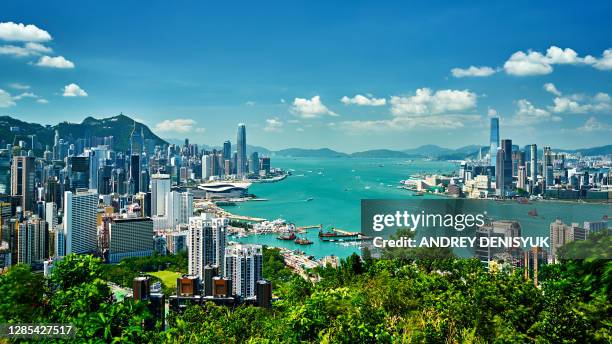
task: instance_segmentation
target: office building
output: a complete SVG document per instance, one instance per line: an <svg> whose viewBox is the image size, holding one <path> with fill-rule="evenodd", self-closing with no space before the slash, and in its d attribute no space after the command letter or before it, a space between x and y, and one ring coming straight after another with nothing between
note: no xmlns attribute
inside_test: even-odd
<svg viewBox="0 0 612 344"><path fill-rule="evenodd" d="M243 178L247 173L247 164L246 141L246 129L245 124L238 124L237 137L237 174L238 178Z"/></svg>
<svg viewBox="0 0 612 344"><path fill-rule="evenodd" d="M109 223L109 259L110 263L116 263L125 258L150 256L153 252L153 221L149 218L135 218L115 219Z"/></svg>
<svg viewBox="0 0 612 344"><path fill-rule="evenodd" d="M167 226L173 228L180 224L185 224L189 223L189 218L193 216L193 194L189 192L182 192L172 191L166 194L166 208L165 215L167 219Z"/></svg>
<svg viewBox="0 0 612 344"><path fill-rule="evenodd" d="M13 156L13 163L11 169L11 196L18 197L23 211L35 211L35 165L34 167L35 157L17 156Z"/></svg>
<svg viewBox="0 0 612 344"><path fill-rule="evenodd" d="M223 144L223 159L226 160L230 160L232 157L231 142L228 140L226 140Z"/></svg>
<svg viewBox="0 0 612 344"><path fill-rule="evenodd" d="M63 221L65 240L65 254L75 253L79 254L95 252L97 248L97 218L98 194L93 191L78 189L75 193L68 191L64 193Z"/></svg>
<svg viewBox="0 0 612 344"><path fill-rule="evenodd" d="M492 117L490 120L490 143L489 150L490 162L490 166L497 166L496 160L497 158L497 150L499 146L499 117Z"/></svg>
<svg viewBox="0 0 612 344"><path fill-rule="evenodd" d="M255 175L259 174L259 157L257 152L253 152L251 155L251 159L249 161L249 172L255 174Z"/></svg>
<svg viewBox="0 0 612 344"><path fill-rule="evenodd" d="M585 221L582 227L586 230L587 236L598 233L603 232L607 232L608 234L612 234L609 228L608 227L608 222L607 220L604 220L600 221Z"/></svg>
<svg viewBox="0 0 612 344"><path fill-rule="evenodd" d="M238 244L225 249L225 261L224 274L226 278L232 280L233 290L233 294L246 298L254 297L256 292L256 282L262 279L262 246L250 244L246 245L242 244Z"/></svg>
<svg viewBox="0 0 612 344"><path fill-rule="evenodd" d="M166 195L170 192L171 186L171 182L170 175L166 174L153 174L151 178L151 216L164 216L166 209Z"/></svg>
<svg viewBox="0 0 612 344"><path fill-rule="evenodd" d="M521 189L525 191L529 191L527 185L528 187L527 180L527 171L525 166L520 166L518 167L517 180L517 188Z"/></svg>

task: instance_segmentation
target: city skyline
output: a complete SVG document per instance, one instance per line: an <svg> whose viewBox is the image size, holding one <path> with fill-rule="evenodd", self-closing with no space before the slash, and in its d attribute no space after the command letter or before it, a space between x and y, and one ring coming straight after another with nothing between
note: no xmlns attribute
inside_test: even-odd
<svg viewBox="0 0 612 344"><path fill-rule="evenodd" d="M0 4L0 67L5 71L0 79L0 115L9 115L25 121L49 124L58 121L80 122L88 115L100 118L124 113L147 125L164 139L189 139L193 142L215 145L234 137L236 123L244 122L249 128L249 143L274 150L291 147L310 148L326 147L347 152L381 148L404 149L431 143L454 148L471 144L487 145L488 117L500 116L500 136L523 144L536 143L565 149L601 146L609 143L612 107L610 81L612 62L606 14L612 5L603 2L577 8L542 3L528 8L498 4L481 4L473 8L449 4L426 8L396 4L353 4L351 11L332 4L312 3L287 8L270 4L254 7L248 3L231 9L235 17L230 23L213 15L228 8L195 4L189 9L177 8L170 17L159 4L137 10L143 17L133 18L135 4L96 7L102 15L88 20L75 16L52 22L49 18L62 13L62 6L42 3L25 12L17 2ZM495 33L481 28L495 25ZM453 24L453 32L443 29Z"/></svg>

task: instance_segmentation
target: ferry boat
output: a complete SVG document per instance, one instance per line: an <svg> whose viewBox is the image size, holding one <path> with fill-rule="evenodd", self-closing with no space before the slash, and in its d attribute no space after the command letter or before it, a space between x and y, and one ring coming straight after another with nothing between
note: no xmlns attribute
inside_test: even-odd
<svg viewBox="0 0 612 344"><path fill-rule="evenodd" d="M314 243L306 238L296 238L294 242L299 245L309 245Z"/></svg>
<svg viewBox="0 0 612 344"><path fill-rule="evenodd" d="M296 236L294 232L290 232L290 233L283 234L278 236L277 237L278 240L295 240L296 238Z"/></svg>

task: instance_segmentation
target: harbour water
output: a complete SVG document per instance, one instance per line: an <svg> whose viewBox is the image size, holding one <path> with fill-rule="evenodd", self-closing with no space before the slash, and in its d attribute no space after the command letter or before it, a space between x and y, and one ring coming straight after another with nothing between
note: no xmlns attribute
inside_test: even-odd
<svg viewBox="0 0 612 344"><path fill-rule="evenodd" d="M442 197L433 195L415 196L411 191L397 188L400 180L406 179L415 174L449 173L458 168L455 163L436 161L388 159L342 158L274 158L274 166L293 171L293 175L280 182L265 184L252 184L250 192L268 201L254 202L244 202L225 208L232 213L270 219L282 218L299 226L316 225L321 224L327 229L333 227L356 232L360 232L360 205L362 199L417 199ZM529 205L519 204L513 201L504 202L482 201L491 203L488 212L494 219L519 218L527 235L548 235L549 225L557 217L567 222L597 221L610 212L611 206L606 204L588 204L549 202L539 202ZM318 238L318 229L309 229L307 234L301 236L313 241L312 245L304 246L296 244L292 241L284 241L276 239L276 235L255 235L243 238L231 238L230 240L246 243L255 243L301 250L318 258L328 255L345 257L354 252L359 252L359 248L345 243L321 242ZM535 205L539 216L530 218L527 214Z"/></svg>

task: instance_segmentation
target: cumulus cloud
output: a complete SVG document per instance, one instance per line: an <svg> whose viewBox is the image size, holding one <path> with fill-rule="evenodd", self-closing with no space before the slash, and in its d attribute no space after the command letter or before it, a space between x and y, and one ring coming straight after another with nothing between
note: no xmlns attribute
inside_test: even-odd
<svg viewBox="0 0 612 344"><path fill-rule="evenodd" d="M37 66L54 68L65 69L70 69L75 67L74 63L66 59L62 56L51 57L45 55L40 58L36 64Z"/></svg>
<svg viewBox="0 0 612 344"><path fill-rule="evenodd" d="M567 96L559 96L554 98L553 102L553 106L549 106L549 110L555 113L564 113L583 114L592 112L603 113L608 113L612 112L612 100L609 94L600 92L592 96L587 96L579 94L575 94Z"/></svg>
<svg viewBox="0 0 612 344"><path fill-rule="evenodd" d="M43 42L50 41L52 38L50 34L46 31L37 27L33 24L25 25L21 23L7 22L0 22L0 39L7 41L34 42Z"/></svg>
<svg viewBox="0 0 612 344"><path fill-rule="evenodd" d="M467 90L453 90L449 89L443 90L439 90L435 92L428 88L417 89L414 96L393 96L390 101L392 114L396 116L403 116L412 117L443 114L448 113L464 111L473 109L476 105L477 95Z"/></svg>
<svg viewBox="0 0 612 344"><path fill-rule="evenodd" d="M612 131L612 127L610 125L603 123L599 121L594 117L590 117L585 123L585 124L577 129L580 131L585 132L606 131Z"/></svg>
<svg viewBox="0 0 612 344"><path fill-rule="evenodd" d="M16 104L12 96L7 92L1 89L0 90L0 108L6 108L11 107L16 105Z"/></svg>
<svg viewBox="0 0 612 344"><path fill-rule="evenodd" d="M553 122L557 122L562 121L560 117L551 115L547 110L535 107L532 103L525 99L520 99L517 103L517 110L515 115L508 124L519 126L530 125L539 123L552 121Z"/></svg>
<svg viewBox="0 0 612 344"><path fill-rule="evenodd" d="M321 101L320 96L317 95L312 97L311 99L301 98L294 98L293 104L291 108L291 112L300 117L307 119L316 118L328 115L331 116L338 116L337 114L327 108Z"/></svg>
<svg viewBox="0 0 612 344"><path fill-rule="evenodd" d="M486 66L481 66L479 67L475 66L471 66L466 69L458 68L453 68L451 71L452 75L457 78L468 77L487 77L497 72L496 70L490 67Z"/></svg>
<svg viewBox="0 0 612 344"><path fill-rule="evenodd" d="M545 83L543 86L544 90L552 94L557 96L561 96L561 93L556 87L553 83Z"/></svg>
<svg viewBox="0 0 612 344"><path fill-rule="evenodd" d="M491 108L489 108L487 112L488 117L495 117L499 114L498 113L495 109Z"/></svg>
<svg viewBox="0 0 612 344"><path fill-rule="evenodd" d="M601 58L593 62L593 66L598 69L603 70L612 70L612 49L608 49L603 52L603 53Z"/></svg>
<svg viewBox="0 0 612 344"><path fill-rule="evenodd" d="M546 54L530 50L526 53L522 51L515 52L504 64L504 69L507 74L519 76L545 75L553 72L553 65L591 65L595 68L603 70L608 70L612 69L612 49L608 49L604 51L601 58L596 58L590 55L584 57L580 57L577 52L570 48L564 49L554 46L547 49Z"/></svg>
<svg viewBox="0 0 612 344"><path fill-rule="evenodd" d="M543 75L551 73L553 70L552 66L545 61L545 56L538 52L531 51L525 54L523 51L518 51L511 56L509 60L504 63L504 70L509 74L519 76Z"/></svg>
<svg viewBox="0 0 612 344"><path fill-rule="evenodd" d="M63 90L63 96L66 97L84 97L88 96L87 92L84 90L78 85L74 83L65 86Z"/></svg>
<svg viewBox="0 0 612 344"><path fill-rule="evenodd" d="M165 133L169 132L182 133L188 133L197 130L203 131L203 128L195 128L196 122L192 119L182 119L178 119L170 120L165 120L155 125L155 131Z"/></svg>
<svg viewBox="0 0 612 344"><path fill-rule="evenodd" d="M281 132L283 128L283 122L277 117L272 117L274 118L270 118L266 119L266 124L264 128L264 131L269 132Z"/></svg>
<svg viewBox="0 0 612 344"><path fill-rule="evenodd" d="M358 94L351 98L347 96L343 96L340 101L344 104L347 105L353 104L361 106L382 106L386 105L386 99L382 98L375 98L371 96L370 97Z"/></svg>

